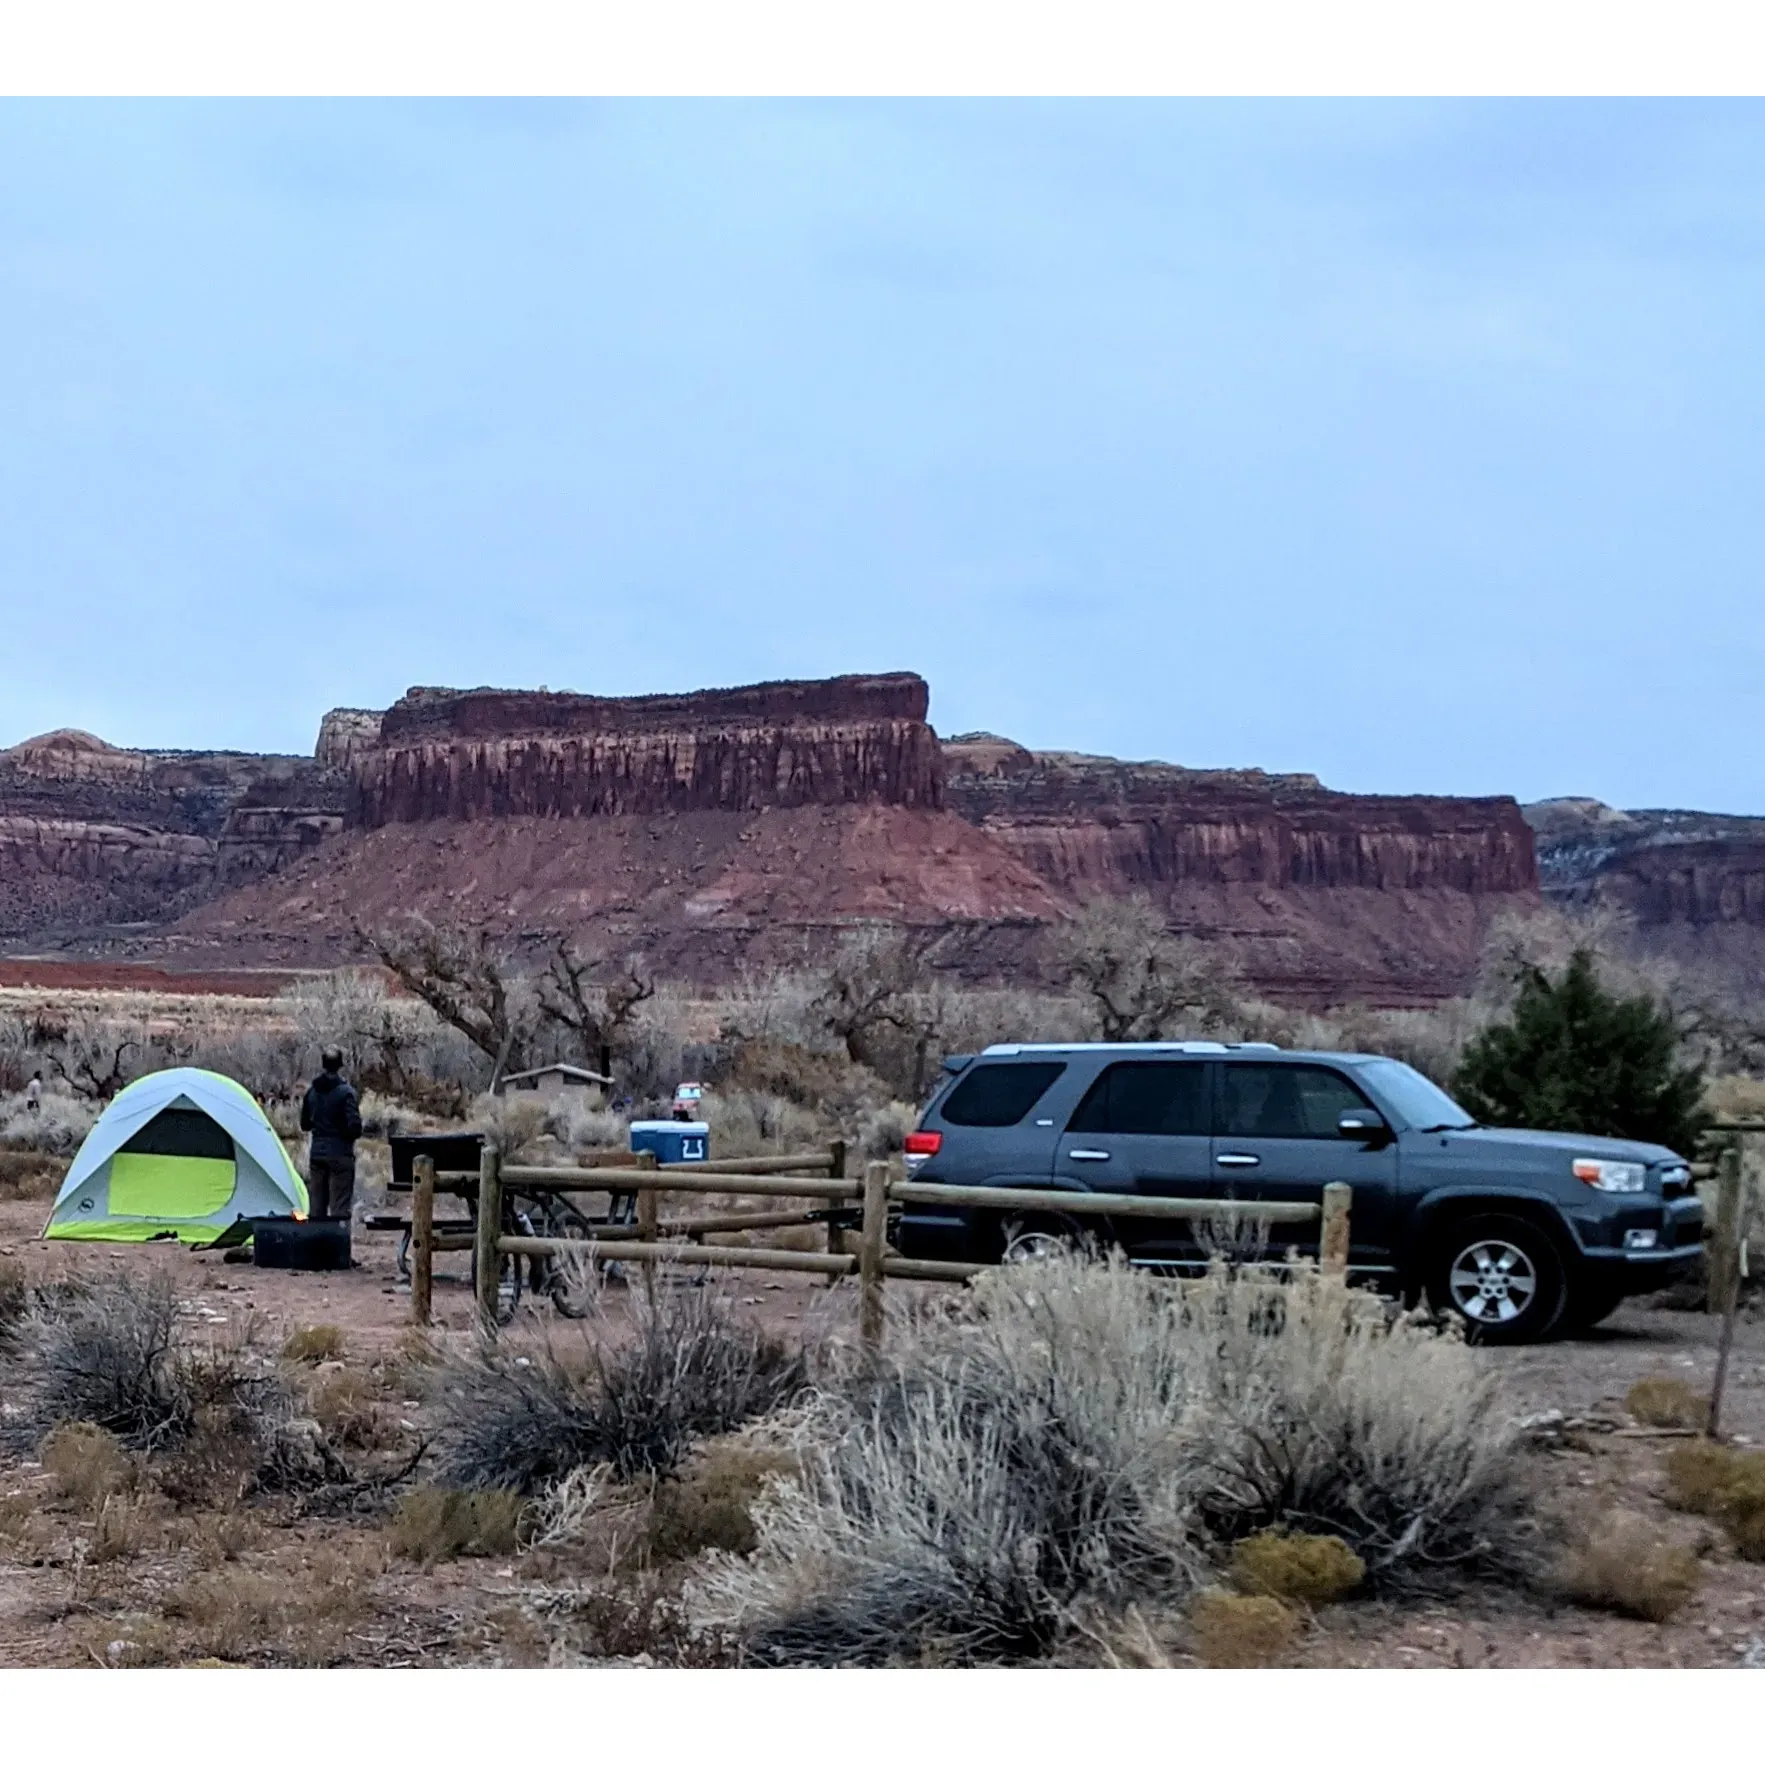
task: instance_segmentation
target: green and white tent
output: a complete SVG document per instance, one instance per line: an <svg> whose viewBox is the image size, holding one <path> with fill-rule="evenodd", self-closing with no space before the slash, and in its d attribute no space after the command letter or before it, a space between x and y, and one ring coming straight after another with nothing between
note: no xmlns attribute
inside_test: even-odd
<svg viewBox="0 0 1765 1765"><path fill-rule="evenodd" d="M306 1215L308 1193L282 1142L251 1095L231 1078L196 1068L178 1068L147 1075L123 1089L101 1115L69 1168L44 1235L48 1238L137 1242L173 1235L192 1245L211 1242L239 1217Z"/></svg>

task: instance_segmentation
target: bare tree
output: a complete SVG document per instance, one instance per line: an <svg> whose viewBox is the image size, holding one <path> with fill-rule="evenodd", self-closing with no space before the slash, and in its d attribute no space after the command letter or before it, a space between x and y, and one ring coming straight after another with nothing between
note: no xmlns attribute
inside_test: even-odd
<svg viewBox="0 0 1765 1765"><path fill-rule="evenodd" d="M656 993L655 981L643 972L634 958L611 964L579 950L568 937L557 938L547 967L540 979L536 1003L540 1017L561 1032L574 1046L581 1058L604 1076L611 1076L613 1055L623 1046L637 1012Z"/></svg>
<svg viewBox="0 0 1765 1765"><path fill-rule="evenodd" d="M524 1064L527 1046L514 976L485 931L439 926L413 913L405 931L355 929L357 935L399 981L492 1061L492 1087L507 1068Z"/></svg>
<svg viewBox="0 0 1765 1765"><path fill-rule="evenodd" d="M880 1029L891 1029L905 1035L930 1034L914 1007L914 996L920 988L924 964L909 935L898 928L871 927L846 935L820 976L810 1010L813 1018L825 1032L842 1043L853 1062L863 1062L866 1039Z"/></svg>
<svg viewBox="0 0 1765 1765"><path fill-rule="evenodd" d="M143 1070L149 1039L139 1026L119 1026L81 1019L68 1026L58 1037L44 1042L43 1053L52 1071L83 1099L107 1103Z"/></svg>
<svg viewBox="0 0 1765 1765"><path fill-rule="evenodd" d="M1063 974L1089 1012L1100 1039L1113 1042L1156 1041L1184 1028L1214 1033L1231 1020L1235 1007L1232 966L1213 950L1171 934L1161 914L1145 899L1098 899L1058 930L1054 946Z"/></svg>

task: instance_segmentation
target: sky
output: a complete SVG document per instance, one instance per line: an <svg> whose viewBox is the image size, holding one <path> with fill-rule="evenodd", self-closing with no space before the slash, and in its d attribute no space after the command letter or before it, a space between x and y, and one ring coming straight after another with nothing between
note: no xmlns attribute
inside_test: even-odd
<svg viewBox="0 0 1765 1765"><path fill-rule="evenodd" d="M0 745L68 725L125 745L308 752L327 707L387 705L411 684L537 686L617 695L892 668L924 673L940 733L990 729L1032 746L1314 774L1343 790L1595 796L1620 805L1765 812L1765 104L1746 102L12 102L0 103Z"/></svg>

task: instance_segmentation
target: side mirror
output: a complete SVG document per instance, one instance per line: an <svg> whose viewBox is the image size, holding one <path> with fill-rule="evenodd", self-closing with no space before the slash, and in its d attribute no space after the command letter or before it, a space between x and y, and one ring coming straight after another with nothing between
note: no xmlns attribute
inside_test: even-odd
<svg viewBox="0 0 1765 1765"><path fill-rule="evenodd" d="M1383 1143L1389 1136L1389 1131L1384 1121L1376 1112L1369 1110L1346 1111L1339 1117L1337 1131L1341 1137L1369 1144Z"/></svg>

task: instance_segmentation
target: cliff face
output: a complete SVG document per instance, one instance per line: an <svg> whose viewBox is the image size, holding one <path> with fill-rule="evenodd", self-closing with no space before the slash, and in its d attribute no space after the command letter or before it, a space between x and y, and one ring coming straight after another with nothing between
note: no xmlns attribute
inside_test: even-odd
<svg viewBox="0 0 1765 1765"><path fill-rule="evenodd" d="M576 817L886 804L935 810L941 803L941 762L936 738L926 721L928 689L917 675L892 675L781 683L691 694L615 699L548 693L414 689L384 715L377 740L357 747L349 756L351 824L369 829L396 822L463 821L509 816Z"/></svg>
<svg viewBox="0 0 1765 1765"><path fill-rule="evenodd" d="M341 827L345 782L300 756L122 750L81 731L62 730L0 752L0 934L166 918L212 889L243 877L265 874Z"/></svg>
<svg viewBox="0 0 1765 1765"><path fill-rule="evenodd" d="M1253 988L1290 1001L1424 1003L1465 986L1490 915L1537 890L1531 831L1511 800L1361 797L1324 790L1311 775L1210 771L1028 750L996 736L939 741L927 719L929 690L919 676L899 673L624 699L541 692L413 689L385 713L346 709L325 717L314 758L130 753L66 731L0 756L0 931L183 916L132 952L156 961L327 963L352 956L351 928L417 909L438 917L472 916L515 934L597 931L674 971L715 982L739 962L802 962L855 919L960 930L958 962L974 978L1036 978L1050 925L1094 895L1149 893L1176 928L1227 947Z"/></svg>
<svg viewBox="0 0 1765 1765"><path fill-rule="evenodd" d="M994 833L1042 877L1075 894L1129 890L1176 894L1191 883L1283 889L1453 890L1477 895L1530 894L1538 887L1531 831L1513 799L1464 799L1354 795L1324 790L1311 775L1196 771L1163 764L1131 764L1093 756L1033 753L995 742L947 744L946 799L959 814Z"/></svg>

